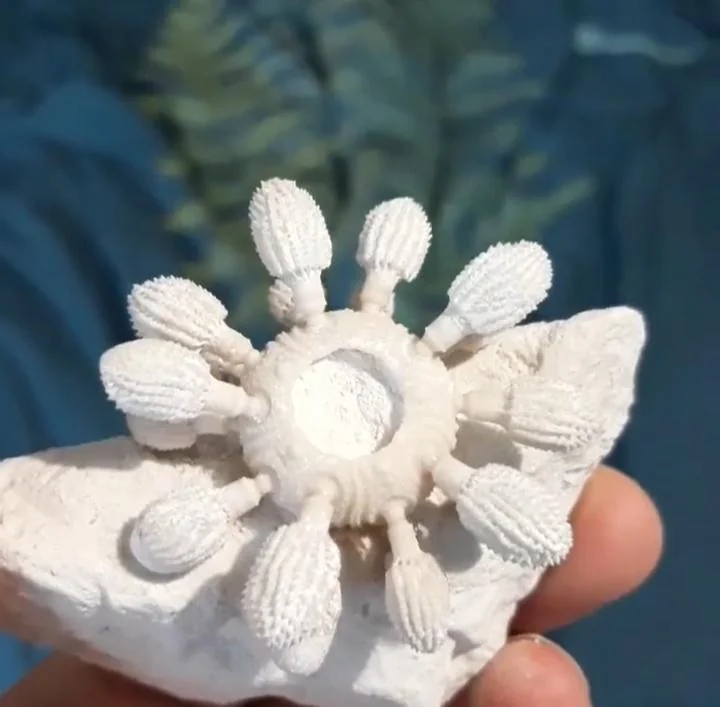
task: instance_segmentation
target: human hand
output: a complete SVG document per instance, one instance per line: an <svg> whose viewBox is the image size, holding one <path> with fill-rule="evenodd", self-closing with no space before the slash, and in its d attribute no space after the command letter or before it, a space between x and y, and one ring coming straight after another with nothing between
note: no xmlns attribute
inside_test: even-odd
<svg viewBox="0 0 720 707"><path fill-rule="evenodd" d="M571 623L634 590L647 579L659 561L663 545L661 520L653 503L634 481L612 469L600 467L590 479L573 513L575 544L567 560L559 567L547 572L537 589L519 608L512 627L513 637L484 670L453 703L455 707L590 707L589 688L580 668L559 648L539 637L543 633ZM0 707L180 707L183 703L63 655L54 655L0 700ZM288 703L271 699L248 703L245 707L280 707ZM11 623L3 619L0 605L0 625ZM14 626L18 625L18 617L12 617Z"/></svg>

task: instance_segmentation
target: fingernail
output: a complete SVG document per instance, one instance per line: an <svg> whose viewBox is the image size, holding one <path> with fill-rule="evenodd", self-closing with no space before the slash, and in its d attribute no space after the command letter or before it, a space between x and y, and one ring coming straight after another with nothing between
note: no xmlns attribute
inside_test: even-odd
<svg viewBox="0 0 720 707"><path fill-rule="evenodd" d="M562 656L571 664L574 666L586 687L589 696L590 693L590 686L584 672L579 664L570 653L554 642L539 634L522 634L511 637L507 642L510 643L526 642L532 644L545 646Z"/></svg>

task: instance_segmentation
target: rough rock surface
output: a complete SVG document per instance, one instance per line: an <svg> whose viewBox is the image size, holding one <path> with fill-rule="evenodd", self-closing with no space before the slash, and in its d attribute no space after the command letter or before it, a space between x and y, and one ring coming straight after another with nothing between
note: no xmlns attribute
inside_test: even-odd
<svg viewBox="0 0 720 707"><path fill-rule="evenodd" d="M133 518L152 500L183 485L219 485L244 472L241 450L214 438L203 438L191 452L160 454L145 450L128 437L4 461L0 473L0 580L14 592L18 627L38 641L62 647L180 697L222 704L257 696L273 695L312 705L438 707L484 666L504 642L516 604L533 589L540 574L502 561L490 552L481 553L476 542L457 520L453 507L437 494L414 517L424 547L437 557L450 580L452 608L450 639L438 653L420 656L396 638L386 617L382 580L387 541L370 531L333 531L345 555L342 616L332 648L321 670L309 678L292 677L277 667L240 621L237 608L246 572L260 541L284 519L268 501L240 522L220 552L187 575L172 579L150 577L132 561L126 549L127 530ZM641 316L629 309L586 312L565 322L527 325L499 335L484 350L457 362L452 370L457 388L471 390L473 378L491 371L504 378L532 373L542 361L560 380L581 385L597 406L603 433L590 444L563 456L515 445L493 425L463 425L455 455L476 468L490 462L517 464L523 472L540 478L561 497L569 513L591 469L609 451L626 422L633 397L635 369L645 339Z"/></svg>

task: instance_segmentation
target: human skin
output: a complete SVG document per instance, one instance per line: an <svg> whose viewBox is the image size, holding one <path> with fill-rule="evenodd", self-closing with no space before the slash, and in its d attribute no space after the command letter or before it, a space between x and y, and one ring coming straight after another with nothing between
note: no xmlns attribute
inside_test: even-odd
<svg viewBox="0 0 720 707"><path fill-rule="evenodd" d="M657 509L646 493L628 476L607 467L599 467L590 479L572 515L576 543L564 564L547 573L535 592L519 608L512 627L513 637L484 670L453 703L452 707L585 707L591 706L590 688L579 666L560 648L542 638L541 634L571 623L636 590L652 573L662 555L663 529ZM56 653L0 700L0 707L180 707L184 703L82 663L71 657ZM270 699L248 703L245 707L280 707L288 703Z"/></svg>

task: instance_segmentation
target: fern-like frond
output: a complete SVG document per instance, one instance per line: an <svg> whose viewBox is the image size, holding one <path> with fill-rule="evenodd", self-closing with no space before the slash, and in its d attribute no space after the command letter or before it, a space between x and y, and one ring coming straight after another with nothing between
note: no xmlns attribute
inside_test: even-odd
<svg viewBox="0 0 720 707"><path fill-rule="evenodd" d="M280 174L307 182L309 177L316 182L318 172L327 171L328 159L326 145L313 140L316 132L302 109L302 100L317 96L318 84L306 76L293 57L285 54L272 35L261 30L247 13L233 13L223 0L180 0L171 11L149 56L145 74L153 77L164 105L164 114L177 126L179 163L185 163L196 201L188 204L170 218L168 224L175 232L204 226L215 235L225 256L208 265L212 277L220 277L231 250L239 256L232 259L239 266L234 278L241 278L254 268L252 243L245 213L250 192L260 179Z"/></svg>
<svg viewBox="0 0 720 707"><path fill-rule="evenodd" d="M443 303L446 286L466 260L498 239L539 238L546 224L588 192L584 179L542 187L545 171L555 168L545 151L523 141L528 109L542 96L543 86L527 74L522 58L508 48L494 21L495 0L305 0L177 0L168 14L141 74L153 87L151 94L138 98L138 107L164 129L175 156L157 167L168 177L184 180L193 196L166 221L170 232L209 232L216 241L211 257L193 268L192 275L206 284L236 283L234 300L229 302L233 323L252 333L265 318L265 282L254 256L246 214L249 198L260 180L277 175L299 181L314 194L326 214L335 242L335 264L329 284L333 301L341 300L350 292L356 239L367 211L381 200L408 195L428 206L436 235L421 280L398 294L397 307L407 324L419 325Z"/></svg>

